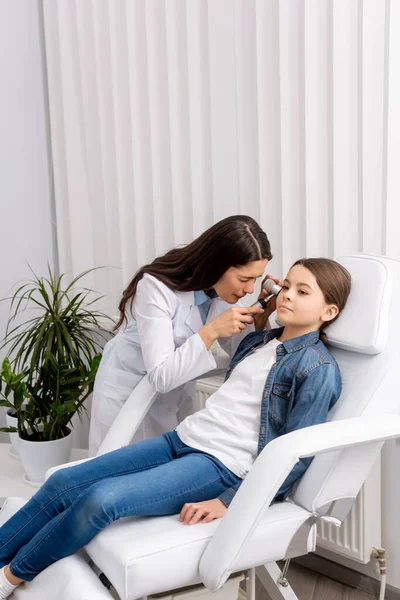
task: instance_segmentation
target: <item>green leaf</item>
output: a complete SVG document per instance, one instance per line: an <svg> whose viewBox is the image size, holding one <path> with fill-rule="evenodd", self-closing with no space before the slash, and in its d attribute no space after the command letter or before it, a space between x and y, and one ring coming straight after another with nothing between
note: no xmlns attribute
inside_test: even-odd
<svg viewBox="0 0 400 600"><path fill-rule="evenodd" d="M51 434L52 424L50 423L45 423L43 427L43 438L44 440L48 440Z"/></svg>
<svg viewBox="0 0 400 600"><path fill-rule="evenodd" d="M89 374L91 378L94 378L97 373L102 357L102 353L97 353L93 358L90 365L90 372Z"/></svg>
<svg viewBox="0 0 400 600"><path fill-rule="evenodd" d="M19 410L23 402L25 397L24 394L24 387L20 384L14 392L14 406L17 411Z"/></svg>
<svg viewBox="0 0 400 600"><path fill-rule="evenodd" d="M2 378L3 376L6 381L9 381L11 377L11 366L10 361L8 357L7 357L3 360L2 367Z"/></svg>
<svg viewBox="0 0 400 600"><path fill-rule="evenodd" d="M13 408L14 408L13 404L7 400L3 399L0 399L0 407Z"/></svg>

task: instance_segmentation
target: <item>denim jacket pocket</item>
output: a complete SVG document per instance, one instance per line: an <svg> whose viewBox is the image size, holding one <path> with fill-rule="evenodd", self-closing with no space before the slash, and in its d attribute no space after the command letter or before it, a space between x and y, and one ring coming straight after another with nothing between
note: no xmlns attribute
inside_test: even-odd
<svg viewBox="0 0 400 600"><path fill-rule="evenodd" d="M291 395L291 385L287 383L274 383L272 390L272 418L281 424L285 424L287 420L290 401Z"/></svg>

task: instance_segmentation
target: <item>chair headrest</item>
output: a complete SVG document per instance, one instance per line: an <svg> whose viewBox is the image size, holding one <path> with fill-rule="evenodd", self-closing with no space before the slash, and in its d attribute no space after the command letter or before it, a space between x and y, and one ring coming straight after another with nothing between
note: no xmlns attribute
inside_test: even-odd
<svg viewBox="0 0 400 600"><path fill-rule="evenodd" d="M325 330L329 344L335 347L364 354L374 355L383 351L387 343L389 327L389 318L393 286L392 275L383 257L359 254L361 255L347 256L335 259L350 272L352 279L351 291L345 308L335 322Z"/></svg>

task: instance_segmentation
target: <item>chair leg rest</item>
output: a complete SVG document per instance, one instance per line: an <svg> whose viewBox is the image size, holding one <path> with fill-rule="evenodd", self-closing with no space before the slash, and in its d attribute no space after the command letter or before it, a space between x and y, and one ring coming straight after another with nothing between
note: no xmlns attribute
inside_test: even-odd
<svg viewBox="0 0 400 600"><path fill-rule="evenodd" d="M80 552L65 558L55 563L36 576L34 580L28 583L24 583L17 587L11 596L9 600L42 600L46 599L69 600L112 600L112 597L86 562L82 552Z"/></svg>
<svg viewBox="0 0 400 600"><path fill-rule="evenodd" d="M298 600L298 598L289 584L285 587L278 583L278 580L281 576L281 571L276 563L271 563L256 568L256 574L265 589L272 600Z"/></svg>

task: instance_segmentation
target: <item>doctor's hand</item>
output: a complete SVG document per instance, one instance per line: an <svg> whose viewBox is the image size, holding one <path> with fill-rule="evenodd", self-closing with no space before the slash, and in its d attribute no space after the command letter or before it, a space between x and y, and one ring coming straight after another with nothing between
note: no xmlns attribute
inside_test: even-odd
<svg viewBox="0 0 400 600"><path fill-rule="evenodd" d="M225 311L205 325L199 330L199 334L205 345L208 350L217 339L226 337L230 337L246 329L249 324L253 323L253 317L264 312L261 307L243 307L235 305Z"/></svg>
<svg viewBox="0 0 400 600"><path fill-rule="evenodd" d="M204 523L208 523L215 519L222 518L224 515L227 509L221 500L217 499L195 503L185 503L180 514L180 521L186 525L193 525L201 520Z"/></svg>

